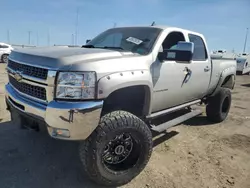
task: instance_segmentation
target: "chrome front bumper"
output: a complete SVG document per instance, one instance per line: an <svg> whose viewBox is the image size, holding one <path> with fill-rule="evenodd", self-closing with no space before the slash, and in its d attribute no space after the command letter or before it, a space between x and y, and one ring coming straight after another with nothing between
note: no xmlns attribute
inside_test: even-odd
<svg viewBox="0 0 250 188"><path fill-rule="evenodd" d="M5 85L6 95L6 99L11 106L16 109L26 114L42 120L47 124L47 128L48 132L52 137L60 139L69 140L84 140L95 130L98 125L100 117L103 104L103 101L96 101L74 102L66 102L52 101L47 104L38 103L26 98L18 93L10 84Z"/></svg>

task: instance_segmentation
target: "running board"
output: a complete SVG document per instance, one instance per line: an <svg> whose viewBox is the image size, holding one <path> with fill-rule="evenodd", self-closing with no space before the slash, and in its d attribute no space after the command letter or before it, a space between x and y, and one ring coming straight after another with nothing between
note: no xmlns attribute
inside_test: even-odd
<svg viewBox="0 0 250 188"><path fill-rule="evenodd" d="M197 100L187 103L177 106L164 110L157 112L153 113L145 118L149 119L152 119L157 118L164 115L177 111L182 109L196 104L201 103L201 100Z"/></svg>
<svg viewBox="0 0 250 188"><path fill-rule="evenodd" d="M154 126L151 128L152 130L160 133L165 131L169 128L177 125L185 121L201 114L202 114L202 111L198 110L194 110L192 111L187 113L183 115L172 120L166 122L157 126Z"/></svg>

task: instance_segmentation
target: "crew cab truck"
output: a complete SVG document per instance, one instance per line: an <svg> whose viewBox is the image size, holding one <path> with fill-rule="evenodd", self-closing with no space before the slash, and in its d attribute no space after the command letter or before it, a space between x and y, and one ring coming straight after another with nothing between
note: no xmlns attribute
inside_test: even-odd
<svg viewBox="0 0 250 188"><path fill-rule="evenodd" d="M204 36L198 33L179 28L162 26L142 26L140 27L124 27L108 29L81 47L77 48L54 47L25 49L15 49L10 53L7 69L10 82L5 86L7 107L11 113L11 117L23 128L28 127L37 130L46 130L51 137L58 139L80 141L79 152L85 173L90 179L99 184L109 186L118 186L128 183L142 171L150 159L153 144L152 137L153 132L164 132L169 128L193 117L200 115L201 111L191 106L199 104L205 104L208 119L214 122L221 122L227 117L231 103L231 94L230 90L234 88L236 71L236 60L211 59ZM171 113L185 109L186 113L159 125L151 123L160 116L167 116Z"/></svg>

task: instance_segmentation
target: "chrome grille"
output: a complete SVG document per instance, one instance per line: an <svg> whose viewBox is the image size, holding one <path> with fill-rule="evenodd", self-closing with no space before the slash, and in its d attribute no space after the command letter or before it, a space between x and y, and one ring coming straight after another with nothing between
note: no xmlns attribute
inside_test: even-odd
<svg viewBox="0 0 250 188"><path fill-rule="evenodd" d="M47 69L35 67L29 65L21 64L15 62L11 60L9 60L8 63L8 67L15 71L19 71L23 73L22 74L33 77L45 80L47 79L48 71Z"/></svg>
<svg viewBox="0 0 250 188"><path fill-rule="evenodd" d="M9 83L16 89L20 92L24 94L28 95L32 97L34 97L42 100L46 100L46 89L42 87L28 84L23 82L19 82L14 79L16 78L13 78L13 77L9 75Z"/></svg>

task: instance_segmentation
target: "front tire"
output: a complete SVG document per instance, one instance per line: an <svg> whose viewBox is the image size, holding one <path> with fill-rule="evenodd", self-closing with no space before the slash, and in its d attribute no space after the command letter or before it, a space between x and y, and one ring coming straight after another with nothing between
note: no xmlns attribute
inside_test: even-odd
<svg viewBox="0 0 250 188"><path fill-rule="evenodd" d="M7 64L8 62L8 56L10 55L6 54L3 54L1 60L2 62Z"/></svg>
<svg viewBox="0 0 250 188"><path fill-rule="evenodd" d="M231 105L231 93L229 89L225 88L221 88L215 96L211 97L208 101L208 105L206 106L206 110L207 118L211 121L217 123L219 123L223 121L227 118Z"/></svg>
<svg viewBox="0 0 250 188"><path fill-rule="evenodd" d="M88 139L80 144L80 156L86 175L93 181L98 184L105 186L120 186L129 182L142 171L150 159L152 151L152 135L150 130L146 124L142 120L130 113L123 111L114 111L103 116L100 121L99 125L97 128Z"/></svg>

